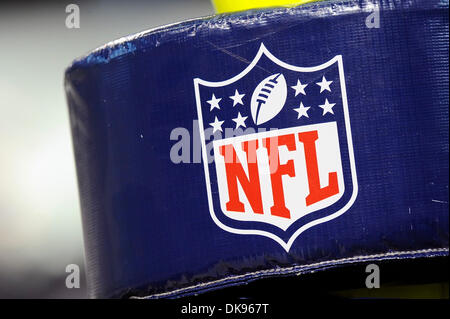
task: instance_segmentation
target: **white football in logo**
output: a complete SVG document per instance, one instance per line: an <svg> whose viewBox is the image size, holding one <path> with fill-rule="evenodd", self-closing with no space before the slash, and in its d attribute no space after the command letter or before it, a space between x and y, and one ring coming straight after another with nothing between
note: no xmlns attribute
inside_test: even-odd
<svg viewBox="0 0 450 319"><path fill-rule="evenodd" d="M286 101L287 93L287 87L285 78L282 73L277 73L266 78L260 82L254 91L251 100L251 114L254 122L257 126L264 123L275 117L282 109Z"/></svg>

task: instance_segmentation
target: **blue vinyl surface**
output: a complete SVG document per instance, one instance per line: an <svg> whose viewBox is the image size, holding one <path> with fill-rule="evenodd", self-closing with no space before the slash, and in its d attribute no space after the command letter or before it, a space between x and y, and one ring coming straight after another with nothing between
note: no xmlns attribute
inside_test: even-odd
<svg viewBox="0 0 450 319"><path fill-rule="evenodd" d="M389 1L378 3L380 10L380 28L367 28L365 22L373 6L367 1L325 1L293 8L257 10L194 20L142 33L105 46L78 60L66 71L65 86L68 101L80 192L89 281L92 297L118 297L133 290L139 296L168 297L189 294L271 275L305 272L353 262L391 258L410 258L448 254L449 228L448 186L449 152L448 129L449 94L448 79L448 1ZM341 56L342 60L358 190L353 204L340 216L306 229L285 250L278 242L266 236L233 233L218 227L211 217L203 163L174 163L170 157L171 150L178 141L170 138L173 129L184 128L190 132L190 162L201 156L192 150L199 138L199 130L206 129L216 116L231 121L238 106L248 125L252 124L250 106L251 91L269 74L283 73L286 79L288 94L286 105L297 105L302 94L295 96L292 87L300 73L288 72L264 55L236 88L245 93L243 105L231 106L234 87L211 88L204 85L198 90L204 125L199 128L194 79L217 82L232 78L248 67L263 45L276 58L291 66L314 67ZM331 214L349 202L353 190L352 175L342 93L337 64L304 76L307 93L303 103L311 107L308 120L315 123L327 122L328 117L337 120L345 191L338 202L296 220L286 231L266 223L231 220L217 210L217 216L225 225L235 229L255 229L272 233L286 242L303 225ZM292 127L297 118L284 109L276 117L262 126L281 128ZM212 205L219 208L215 165L210 164ZM318 107L326 98L336 103L334 114L323 115ZM212 94L222 97L220 110L211 111L208 102ZM333 82L332 91L319 92L322 75Z"/></svg>

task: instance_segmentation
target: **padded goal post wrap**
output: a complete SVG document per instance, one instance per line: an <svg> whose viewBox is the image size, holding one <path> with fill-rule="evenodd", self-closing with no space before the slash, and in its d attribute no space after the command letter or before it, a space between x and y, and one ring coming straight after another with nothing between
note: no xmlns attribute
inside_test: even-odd
<svg viewBox="0 0 450 319"><path fill-rule="evenodd" d="M448 198L448 113L449 109L448 56L448 0L420 0L354 1L318 1L297 7L253 10L192 20L144 32L112 42L75 61L66 72L65 79L81 201L88 280L92 297L147 296L151 298L179 297L272 276L306 273L346 264L385 259L448 256L449 225ZM273 138L279 136L279 171L263 172ZM219 135L235 128L255 129L253 133L228 138ZM240 161L234 166L224 161L226 149L235 151ZM244 157L258 140L257 165Z"/></svg>

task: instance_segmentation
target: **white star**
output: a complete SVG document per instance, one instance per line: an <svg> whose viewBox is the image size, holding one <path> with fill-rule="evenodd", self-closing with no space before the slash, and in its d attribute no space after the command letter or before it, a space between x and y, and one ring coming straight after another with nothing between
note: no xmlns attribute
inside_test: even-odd
<svg viewBox="0 0 450 319"><path fill-rule="evenodd" d="M236 88L234 96L230 96L230 97L233 101L233 107L238 104L244 105L243 104L242 98L243 98L245 94L239 94L238 90Z"/></svg>
<svg viewBox="0 0 450 319"><path fill-rule="evenodd" d="M210 111L211 111L215 108L220 109L219 103L221 100L221 98L216 98L214 94L212 94L212 98L206 102L209 104L210 104L211 108L210 106Z"/></svg>
<svg viewBox="0 0 450 319"><path fill-rule="evenodd" d="M221 127L224 122L225 121L219 121L216 115L215 120L213 123L209 123L213 128L213 133L217 132L215 131L219 131L223 132L222 127Z"/></svg>
<svg viewBox="0 0 450 319"><path fill-rule="evenodd" d="M308 118L309 118L307 111L311 108L309 107L305 107L301 101L299 108L294 108L294 112L295 110L298 114L298 118L296 119L300 119L303 115L304 116Z"/></svg>
<svg viewBox="0 0 450 319"><path fill-rule="evenodd" d="M323 114L324 116L327 112L328 113L334 114L332 107L337 103L329 103L328 99L326 99L324 104L323 105L319 105L319 107L323 109Z"/></svg>
<svg viewBox="0 0 450 319"><path fill-rule="evenodd" d="M296 97L299 93L303 93L301 94L306 95L305 91L305 87L309 84L301 84L300 80L298 80L296 85L290 87L293 88L295 91L295 95Z"/></svg>
<svg viewBox="0 0 450 319"><path fill-rule="evenodd" d="M325 77L323 75L322 81L320 82L315 83L320 86L320 93L321 93L325 90L331 92L330 85L333 81L327 81Z"/></svg>
<svg viewBox="0 0 450 319"><path fill-rule="evenodd" d="M238 112L238 116L236 118L232 119L236 124L236 128L234 129L237 129L241 126L245 128L246 126L245 121L248 117L249 116L242 117L240 113L241 112Z"/></svg>

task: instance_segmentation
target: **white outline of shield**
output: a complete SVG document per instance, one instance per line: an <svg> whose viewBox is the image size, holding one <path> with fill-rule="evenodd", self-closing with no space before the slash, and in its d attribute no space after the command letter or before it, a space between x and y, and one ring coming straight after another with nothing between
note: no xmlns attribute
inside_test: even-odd
<svg viewBox="0 0 450 319"><path fill-rule="evenodd" d="M194 84L200 135L202 147L202 156L204 167L209 208L210 214L214 222L221 228L227 232L244 235L258 235L270 238L280 244L288 253L296 238L306 230L312 227L336 218L346 212L352 206L356 199L358 191L358 188L352 138L348 108L344 73L342 56L338 55L327 62L318 66L312 67L299 67L288 64L278 59L269 52L262 42L261 45L255 57L249 65L241 72L235 76L225 81L213 82L203 80L199 78L194 78ZM230 84L240 79L253 69L263 54L273 62L278 65L286 69L299 72L313 72L325 69L337 62L338 66L342 97L348 147L353 188L353 192L349 201L338 211L327 216L312 221L302 226L289 238L288 242L283 241L281 238L272 233L263 230L241 229L233 228L223 224L217 217L214 212L209 172L202 113L201 103L199 91L199 85L210 87L222 87Z"/></svg>

